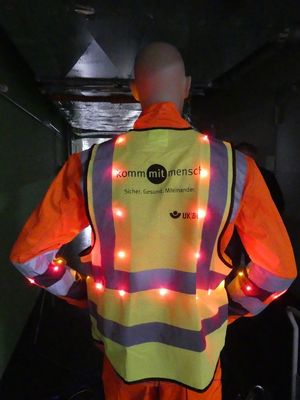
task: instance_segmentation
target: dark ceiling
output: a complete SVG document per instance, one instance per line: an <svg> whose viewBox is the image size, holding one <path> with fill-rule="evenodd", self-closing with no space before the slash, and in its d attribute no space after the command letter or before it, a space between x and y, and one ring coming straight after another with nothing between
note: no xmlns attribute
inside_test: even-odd
<svg viewBox="0 0 300 400"><path fill-rule="evenodd" d="M272 46L280 46L291 34L300 21L300 0L207 0L187 1L129 0L125 1L109 0L95 1L51 0L0 0L0 25L32 70L41 89L56 104L77 133L84 134L94 132L110 131L121 125L120 130L129 126L136 117L139 109L130 96L128 83L132 75L132 68L136 52L146 44L154 40L162 40L175 44L183 54L188 70L193 79L192 94L198 95L222 85L229 75L249 64ZM120 119L109 119L110 112L116 114L116 109Z"/></svg>

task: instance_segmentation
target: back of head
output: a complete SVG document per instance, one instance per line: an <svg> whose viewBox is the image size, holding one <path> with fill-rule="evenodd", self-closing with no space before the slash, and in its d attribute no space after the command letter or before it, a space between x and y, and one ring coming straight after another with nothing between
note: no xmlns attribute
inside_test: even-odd
<svg viewBox="0 0 300 400"><path fill-rule="evenodd" d="M161 42L154 42L147 46L139 52L136 58L134 70L135 74L135 79L132 86L132 90L134 95L144 108L152 104L167 101L173 102L177 107L178 111L182 111L184 100L188 95L190 86L190 78L185 76L185 69L183 60L178 50L173 46L167 43Z"/></svg>

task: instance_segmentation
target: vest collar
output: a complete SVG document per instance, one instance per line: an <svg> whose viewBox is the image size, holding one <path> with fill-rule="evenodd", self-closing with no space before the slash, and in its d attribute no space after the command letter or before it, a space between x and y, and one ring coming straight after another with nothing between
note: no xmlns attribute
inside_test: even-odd
<svg viewBox="0 0 300 400"><path fill-rule="evenodd" d="M162 128L176 128L174 129L190 128L189 123L181 117L174 104L170 102L162 102L150 106L143 110L140 116L135 123L133 129L139 129Z"/></svg>

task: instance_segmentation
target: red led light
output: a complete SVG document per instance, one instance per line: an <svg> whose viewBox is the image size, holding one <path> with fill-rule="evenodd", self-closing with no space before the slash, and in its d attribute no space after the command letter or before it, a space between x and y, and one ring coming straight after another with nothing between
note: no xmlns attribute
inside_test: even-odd
<svg viewBox="0 0 300 400"><path fill-rule="evenodd" d="M210 289L208 289L208 295L210 296L212 292L212 290Z"/></svg>
<svg viewBox="0 0 300 400"><path fill-rule="evenodd" d="M115 177L119 174L119 169L115 168L112 168L112 176Z"/></svg>
<svg viewBox="0 0 300 400"><path fill-rule="evenodd" d="M123 259L127 256L126 255L125 251L121 250L120 252L119 250L117 254L118 258Z"/></svg>
<svg viewBox="0 0 300 400"><path fill-rule="evenodd" d="M126 293L125 290L119 290L119 295L122 297L124 297Z"/></svg>
<svg viewBox="0 0 300 400"><path fill-rule="evenodd" d="M53 268L54 271L56 272L60 270L60 267L57 265L56 264Z"/></svg>
<svg viewBox="0 0 300 400"><path fill-rule="evenodd" d="M200 252L196 252L195 254L195 258L198 259L200 259L201 255Z"/></svg>
<svg viewBox="0 0 300 400"><path fill-rule="evenodd" d="M117 140L116 139L116 144L121 144L125 143L126 140L124 136L119 136Z"/></svg>
<svg viewBox="0 0 300 400"><path fill-rule="evenodd" d="M31 278L27 278L28 280L31 284L35 284L35 280Z"/></svg>
<svg viewBox="0 0 300 400"><path fill-rule="evenodd" d="M208 171L205 169L201 169L200 172L200 178L204 178L208 176Z"/></svg>
<svg viewBox="0 0 300 400"><path fill-rule="evenodd" d="M162 296L164 296L168 293L168 289L164 288L162 288L159 290L159 294Z"/></svg>
<svg viewBox="0 0 300 400"><path fill-rule="evenodd" d="M199 208L197 211L197 214L199 219L203 219L206 215L206 213L204 209Z"/></svg>
<svg viewBox="0 0 300 400"><path fill-rule="evenodd" d="M124 215L124 211L118 208L114 208L113 212L115 213L113 214L120 218L122 218Z"/></svg>
<svg viewBox="0 0 300 400"><path fill-rule="evenodd" d="M247 285L245 289L249 292L252 291L252 286L248 285Z"/></svg>
<svg viewBox="0 0 300 400"><path fill-rule="evenodd" d="M209 141L208 135L204 135L203 137L203 141Z"/></svg>

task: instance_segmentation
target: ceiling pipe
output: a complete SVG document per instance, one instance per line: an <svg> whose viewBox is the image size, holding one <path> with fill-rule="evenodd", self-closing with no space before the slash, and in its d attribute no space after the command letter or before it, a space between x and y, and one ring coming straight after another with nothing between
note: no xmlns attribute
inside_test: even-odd
<svg viewBox="0 0 300 400"><path fill-rule="evenodd" d="M58 129L49 121L44 121L29 111L14 100L5 93L8 92L8 87L4 84L0 84L0 95L4 98L9 102L14 105L19 109L39 123L46 128L51 130L52 131L57 135L60 137L64 136L62 132Z"/></svg>

